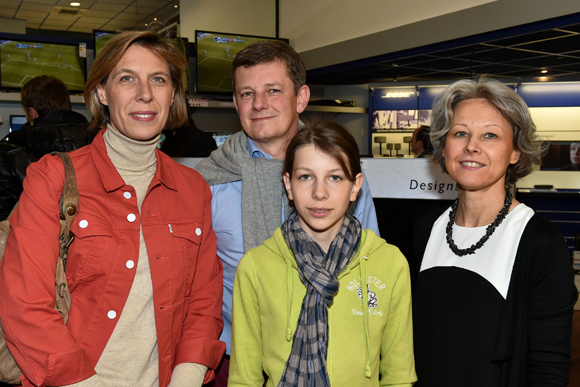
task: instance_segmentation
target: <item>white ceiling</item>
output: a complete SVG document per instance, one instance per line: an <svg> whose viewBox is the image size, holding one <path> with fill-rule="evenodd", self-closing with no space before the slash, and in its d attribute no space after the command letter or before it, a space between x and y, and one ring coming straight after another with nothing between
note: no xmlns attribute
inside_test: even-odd
<svg viewBox="0 0 580 387"><path fill-rule="evenodd" d="M145 26L156 18L160 21L165 21L179 13L179 8L174 7L179 4L179 0L79 0L81 7L70 7L71 0L0 0L0 17L26 20L26 28L92 33L93 29L106 30L114 30ZM80 16L53 12L55 7L64 7L66 11L74 9L80 9L86 11Z"/></svg>

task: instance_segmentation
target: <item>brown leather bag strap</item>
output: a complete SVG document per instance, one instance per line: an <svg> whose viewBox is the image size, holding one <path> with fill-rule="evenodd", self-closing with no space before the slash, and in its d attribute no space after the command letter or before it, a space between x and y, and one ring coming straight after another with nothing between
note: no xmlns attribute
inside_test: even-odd
<svg viewBox="0 0 580 387"><path fill-rule="evenodd" d="M74 167L69 155L63 152L53 152L50 154L59 156L63 161L65 172L65 176L63 192L59 204L60 210L61 228L59 238L61 242L61 249L63 248L67 249L74 237L70 232L71 225L78 209L78 191ZM63 266L66 268L66 262L67 254L64 254ZM60 256L63 256L62 251Z"/></svg>

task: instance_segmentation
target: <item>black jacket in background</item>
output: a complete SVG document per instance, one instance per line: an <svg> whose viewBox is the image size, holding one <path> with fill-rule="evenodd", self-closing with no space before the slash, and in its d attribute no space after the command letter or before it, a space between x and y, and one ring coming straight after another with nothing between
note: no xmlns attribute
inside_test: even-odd
<svg viewBox="0 0 580 387"><path fill-rule="evenodd" d="M89 129L89 123L83 115L70 110L58 110L28 122L20 129L6 136L0 143L0 220L6 218L18 200L22 190L22 185L28 165L53 151L69 152L89 144L100 130L96 129Z"/></svg>

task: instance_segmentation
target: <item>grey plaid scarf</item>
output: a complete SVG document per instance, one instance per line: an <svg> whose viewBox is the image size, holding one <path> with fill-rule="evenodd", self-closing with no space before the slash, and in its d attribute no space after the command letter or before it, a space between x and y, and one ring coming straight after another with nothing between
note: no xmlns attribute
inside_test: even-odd
<svg viewBox="0 0 580 387"><path fill-rule="evenodd" d="M328 307L332 304L334 296L339 291L339 283L338 276L347 266L357 251L360 244L362 228L359 221L354 217L347 214L336 237L325 254L319 245L301 228L298 217L294 214L283 223L281 230L287 243L294 253L298 268L300 279L307 289L302 305L293 341L292 349L281 378L278 387L311 387L330 386L326 365L326 360L328 341Z"/></svg>

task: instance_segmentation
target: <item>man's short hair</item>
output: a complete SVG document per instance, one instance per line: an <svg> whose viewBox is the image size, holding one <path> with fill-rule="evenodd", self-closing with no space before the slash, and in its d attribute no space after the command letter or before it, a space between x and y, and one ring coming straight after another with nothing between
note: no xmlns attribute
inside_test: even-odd
<svg viewBox="0 0 580 387"><path fill-rule="evenodd" d="M267 40L255 42L249 45L238 53L232 63L232 81L234 92L236 91L235 77L236 70L240 67L252 67L261 64L269 63L277 61L283 63L286 67L289 79L293 82L295 94L298 94L299 88L306 84L306 71L304 63L296 51L289 45L282 41L272 41Z"/></svg>
<svg viewBox="0 0 580 387"><path fill-rule="evenodd" d="M69 91L66 85L60 80L52 76L43 75L36 77L29 81L22 87L21 94L21 102L26 112L31 107L35 109L40 117L58 110L72 110Z"/></svg>

